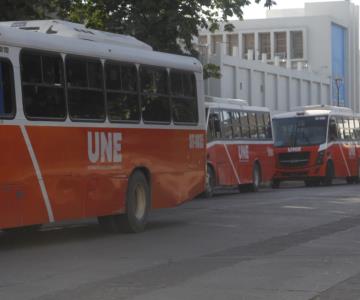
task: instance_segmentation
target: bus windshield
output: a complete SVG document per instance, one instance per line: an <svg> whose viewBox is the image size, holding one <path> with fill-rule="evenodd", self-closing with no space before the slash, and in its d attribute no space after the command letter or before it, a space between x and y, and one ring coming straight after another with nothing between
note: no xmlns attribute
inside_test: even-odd
<svg viewBox="0 0 360 300"><path fill-rule="evenodd" d="M323 143L326 141L327 125L328 116L315 116L313 117L298 117L294 118L274 119L273 124L275 136L275 147L290 147L305 146L318 145Z"/></svg>

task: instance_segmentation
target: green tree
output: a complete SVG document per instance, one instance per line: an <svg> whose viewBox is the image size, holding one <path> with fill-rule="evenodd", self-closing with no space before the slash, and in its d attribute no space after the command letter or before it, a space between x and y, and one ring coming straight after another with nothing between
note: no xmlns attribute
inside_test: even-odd
<svg viewBox="0 0 360 300"><path fill-rule="evenodd" d="M46 18L51 11L55 11L56 7L58 3L53 0L0 0L0 21L28 20L41 19Z"/></svg>
<svg viewBox="0 0 360 300"><path fill-rule="evenodd" d="M215 31L221 21L227 21L229 17L237 17L241 19L243 15L243 7L250 4L253 1L247 0L153 0L67 0L66 1L56 0L61 10L60 15L69 20L76 22L84 23L88 26L94 28L118 33L129 34L149 44L156 50L174 53L182 53L184 52L180 45L184 45L185 52L196 56L192 43L193 37L198 35L199 28L208 28ZM266 7L270 7L276 3L272 0L254 0L253 2L262 3ZM228 30L232 30L232 26L227 26Z"/></svg>

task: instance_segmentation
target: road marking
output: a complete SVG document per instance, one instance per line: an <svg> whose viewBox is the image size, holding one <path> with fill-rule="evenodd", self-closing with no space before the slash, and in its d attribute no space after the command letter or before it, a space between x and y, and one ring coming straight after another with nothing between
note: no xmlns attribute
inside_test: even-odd
<svg viewBox="0 0 360 300"><path fill-rule="evenodd" d="M311 210L315 209L314 207L302 206L294 206L289 205L285 206L282 206L282 208L295 209L306 209Z"/></svg>

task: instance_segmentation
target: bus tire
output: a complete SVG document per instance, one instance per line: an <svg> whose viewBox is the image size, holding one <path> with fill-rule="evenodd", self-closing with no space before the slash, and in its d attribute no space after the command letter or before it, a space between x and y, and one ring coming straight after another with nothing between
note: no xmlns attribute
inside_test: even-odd
<svg viewBox="0 0 360 300"><path fill-rule="evenodd" d="M276 179L273 179L271 182L271 187L274 189L276 189L280 188L280 180Z"/></svg>
<svg viewBox="0 0 360 300"><path fill-rule="evenodd" d="M320 181L319 179L314 178L312 179L308 179L304 180L305 186L308 187L315 187L319 186L321 182Z"/></svg>
<svg viewBox="0 0 360 300"><path fill-rule="evenodd" d="M207 165L206 181L206 185L204 193L204 197L206 198L210 198L213 196L215 187L215 181L216 183L215 177L215 173L212 167L213 166Z"/></svg>
<svg viewBox="0 0 360 300"><path fill-rule="evenodd" d="M357 172L358 172L356 176L355 175L354 179L355 177L354 182L356 184L360 183L360 161L358 161Z"/></svg>
<svg viewBox="0 0 360 300"><path fill-rule="evenodd" d="M139 171L135 171L129 179L128 188L126 199L126 211L124 214L99 217L98 220L101 227L105 230L112 233L126 232L127 233L138 233L144 231L147 223L147 219L150 208L151 196L149 184L143 172Z"/></svg>
<svg viewBox="0 0 360 300"><path fill-rule="evenodd" d="M258 162L257 161L254 165L253 170L252 182L251 186L251 190L252 192L256 192L258 191L261 184L261 170L260 166Z"/></svg>
<svg viewBox="0 0 360 300"><path fill-rule="evenodd" d="M326 169L326 173L325 176L323 180L323 184L326 186L331 186L333 182L333 180L335 173L333 162L330 159L327 163Z"/></svg>

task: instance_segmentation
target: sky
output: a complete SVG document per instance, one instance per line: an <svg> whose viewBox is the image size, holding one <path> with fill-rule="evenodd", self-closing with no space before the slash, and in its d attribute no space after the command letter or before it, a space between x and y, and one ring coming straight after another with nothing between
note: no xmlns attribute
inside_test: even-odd
<svg viewBox="0 0 360 300"><path fill-rule="evenodd" d="M304 7L304 3L307 2L325 2L340 1L338 0L276 0L274 1L278 4L273 7L274 9L295 8L299 8ZM244 9L244 19L248 19L265 18L265 13L267 9L263 7L263 5L264 1L263 0L261 4L252 4L245 8ZM351 2L356 3L354 4L360 5L360 0L351 0Z"/></svg>

